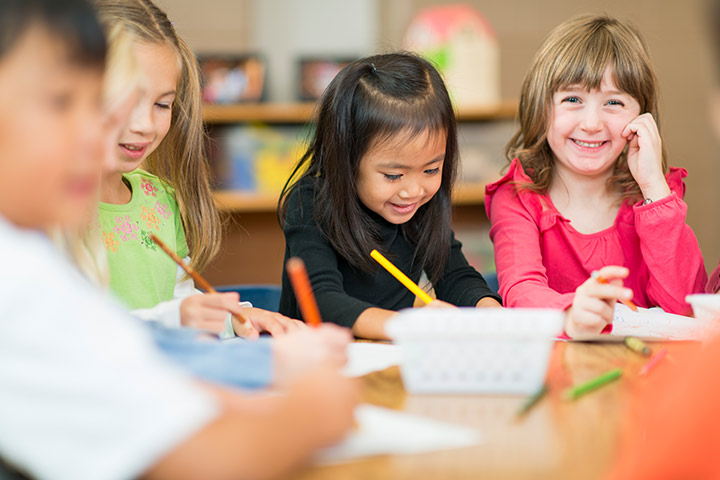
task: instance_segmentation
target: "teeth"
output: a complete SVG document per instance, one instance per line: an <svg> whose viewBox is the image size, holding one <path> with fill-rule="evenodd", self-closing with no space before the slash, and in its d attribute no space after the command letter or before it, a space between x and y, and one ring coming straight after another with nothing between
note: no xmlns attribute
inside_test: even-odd
<svg viewBox="0 0 720 480"><path fill-rule="evenodd" d="M597 148L601 146L604 142L597 142L593 143L585 142L573 139L574 142L580 146L588 148Z"/></svg>
<svg viewBox="0 0 720 480"><path fill-rule="evenodd" d="M142 149L142 147L140 147L124 144L123 146L127 149L133 151L138 151Z"/></svg>

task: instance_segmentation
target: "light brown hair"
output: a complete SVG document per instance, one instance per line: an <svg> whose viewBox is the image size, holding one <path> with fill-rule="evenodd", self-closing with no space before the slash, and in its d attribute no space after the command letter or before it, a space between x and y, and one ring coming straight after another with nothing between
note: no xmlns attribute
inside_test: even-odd
<svg viewBox="0 0 720 480"><path fill-rule="evenodd" d="M549 34L536 54L522 86L519 108L519 128L506 147L506 155L509 161L517 157L534 183L521 186L540 193L546 193L553 177L554 155L547 141L547 134L552 113L551 109L553 95L559 90L574 85L580 85L590 91L600 88L605 71L609 68L616 87L635 98L640 106L640 112L652 114L659 127L658 96L658 82L650 60L648 50L637 29L629 23L604 16L579 16L563 22ZM621 200L642 198L641 190L628 169L626 149L617 159L612 175L608 181L608 189L619 194ZM663 147L663 170L667 172L666 155Z"/></svg>
<svg viewBox="0 0 720 480"><path fill-rule="evenodd" d="M150 44L168 45L177 52L181 67L175 99L173 103L171 125L165 138L154 152L141 165L174 188L194 269L201 270L206 267L219 250L221 234L221 225L218 211L214 203L210 185L211 174L205 150L206 136L202 119L202 99L200 74L196 58L188 46L177 34L167 15L149 0L95 0L99 16L107 31L120 24L128 29L138 41Z"/></svg>

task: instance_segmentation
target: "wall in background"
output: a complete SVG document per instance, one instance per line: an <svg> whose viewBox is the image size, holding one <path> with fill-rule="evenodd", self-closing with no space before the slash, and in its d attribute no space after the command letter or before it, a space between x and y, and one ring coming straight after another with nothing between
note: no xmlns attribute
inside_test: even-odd
<svg viewBox="0 0 720 480"><path fill-rule="evenodd" d="M529 0L505 0L498 2L483 0L466 0L486 16L497 32L501 50L501 87L504 98L518 98L523 77L539 44L551 29L571 16L588 13L603 13L632 21L639 28L647 43L659 78L661 97L661 132L671 165L685 167L688 171L687 186L688 222L697 234L708 268L712 270L720 257L720 214L716 206L720 204L720 190L717 186L720 176L720 155L710 129L708 108L714 70L703 15L705 2L701 0L687 0L680 2L668 0L553 0L540 2ZM456 3L442 0L390 0L381 3L381 36L383 48L395 48L400 44L405 27L417 10L430 5Z"/></svg>
<svg viewBox="0 0 720 480"><path fill-rule="evenodd" d="M720 257L720 189L716 185L720 176L720 158L709 128L708 97L712 87L712 66L703 18L703 0L687 0L680 2L664 0L554 0L539 2L532 0L467 0L488 18L498 34L501 50L502 80L501 87L504 98L516 98L525 72L535 51L546 34L561 21L579 13L604 13L634 21L647 41L660 79L661 97L661 128L671 165L682 166L689 171L687 200L689 207L688 221L698 235L708 267L715 267ZM261 44L285 45L284 56L304 31L313 39L321 38L328 48L357 40L366 46L375 42L380 50L391 50L400 46L405 27L418 9L434 4L453 3L457 1L417 0L308 1L298 0L207 0L199 3L195 0L158 0L176 23L177 29L198 52L254 51ZM277 17L277 27L273 28L273 17ZM338 14L338 5L342 5L342 15ZM280 77L289 78L286 70ZM273 52L261 52L271 57Z"/></svg>

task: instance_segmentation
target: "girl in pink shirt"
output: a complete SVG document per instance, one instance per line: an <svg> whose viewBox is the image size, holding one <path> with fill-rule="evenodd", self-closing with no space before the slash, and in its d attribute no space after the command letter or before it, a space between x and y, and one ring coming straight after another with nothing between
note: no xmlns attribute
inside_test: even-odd
<svg viewBox="0 0 720 480"><path fill-rule="evenodd" d="M507 147L508 159L513 159L506 175L486 189L486 208L490 221L501 294L508 307L547 307L567 310L565 329L569 336L600 332L611 323L616 301L629 298L640 307L660 306L669 313L691 314L685 295L702 291L707 278L696 236L685 222L687 207L683 200L685 169L668 168L657 124L657 82L646 48L635 27L608 17L584 16L565 21L546 37L524 81L519 106L520 128ZM602 283L591 274L595 272L608 283Z"/></svg>

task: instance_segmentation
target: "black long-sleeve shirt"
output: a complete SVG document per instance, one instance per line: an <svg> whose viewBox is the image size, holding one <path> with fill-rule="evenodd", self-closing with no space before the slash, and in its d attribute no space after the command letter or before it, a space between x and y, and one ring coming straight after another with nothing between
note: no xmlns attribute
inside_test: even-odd
<svg viewBox="0 0 720 480"><path fill-rule="evenodd" d="M395 311L413 306L415 296L380 266L370 273L355 268L335 251L314 220L314 199L315 183L323 180L303 179L288 200L287 216L283 228L286 242L285 259L295 256L302 258L305 263L323 321L334 323L351 328L361 313L368 308L377 307ZM437 298L457 306L475 306L482 297L491 297L500 301L500 297L490 290L482 276L466 260L461 249L462 245L452 234L449 259L443 277L434 287ZM405 238L399 225L391 224L372 212L371 216L377 223L386 249L392 256L393 263L417 284L423 272L416 266L412 266L413 245ZM301 318L300 310L285 271L282 273L282 291L279 310L282 314L295 318Z"/></svg>

